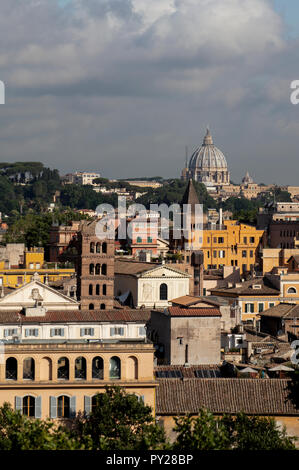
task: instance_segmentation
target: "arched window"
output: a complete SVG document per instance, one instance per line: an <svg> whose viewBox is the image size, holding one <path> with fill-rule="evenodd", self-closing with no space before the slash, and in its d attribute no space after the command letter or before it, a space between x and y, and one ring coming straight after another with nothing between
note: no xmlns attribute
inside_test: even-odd
<svg viewBox="0 0 299 470"><path fill-rule="evenodd" d="M111 358L109 364L109 378L112 379L120 379L121 377L121 363L120 359L116 356L112 357Z"/></svg>
<svg viewBox="0 0 299 470"><path fill-rule="evenodd" d="M35 376L35 362L33 358L25 358L23 362L23 379L34 380Z"/></svg>
<svg viewBox="0 0 299 470"><path fill-rule="evenodd" d="M296 288L292 287L290 287L287 292L289 294L296 294L297 292Z"/></svg>
<svg viewBox="0 0 299 470"><path fill-rule="evenodd" d="M57 417L60 418L69 418L70 416L70 398L67 396L61 395L63 396L59 396L57 400Z"/></svg>
<svg viewBox="0 0 299 470"><path fill-rule="evenodd" d="M100 295L100 286L98 283L96 286L96 295Z"/></svg>
<svg viewBox="0 0 299 470"><path fill-rule="evenodd" d="M167 284L164 283L160 285L160 300L167 300L168 298L168 288Z"/></svg>
<svg viewBox="0 0 299 470"><path fill-rule="evenodd" d="M103 380L104 376L104 366L103 359L100 357L94 357L92 361L92 378L94 379L98 379Z"/></svg>
<svg viewBox="0 0 299 470"><path fill-rule="evenodd" d="M107 252L107 243L105 242L103 242L102 247L102 253L106 254Z"/></svg>
<svg viewBox="0 0 299 470"><path fill-rule="evenodd" d="M97 275L99 275L100 274L101 266L100 264L96 264L95 273Z"/></svg>
<svg viewBox="0 0 299 470"><path fill-rule="evenodd" d="M103 263L101 273L102 275L106 275L107 273L107 266L108 265L104 264Z"/></svg>
<svg viewBox="0 0 299 470"><path fill-rule="evenodd" d="M81 356L82 357L77 357L75 361L75 378L78 379L86 379L86 360L85 358Z"/></svg>
<svg viewBox="0 0 299 470"><path fill-rule="evenodd" d="M57 378L60 379L68 380L69 378L69 362L68 358L64 357L60 357L62 358L59 358L57 366Z"/></svg>
<svg viewBox="0 0 299 470"><path fill-rule="evenodd" d="M23 397L22 408L22 414L28 417L35 417L35 397L31 396L25 396Z"/></svg>
<svg viewBox="0 0 299 470"><path fill-rule="evenodd" d="M15 358L11 357L6 360L6 379L11 380L17 380L17 361Z"/></svg>
<svg viewBox="0 0 299 470"><path fill-rule="evenodd" d="M89 274L92 275L94 274L94 264L92 264L94 263L90 264L89 269Z"/></svg>
<svg viewBox="0 0 299 470"><path fill-rule="evenodd" d="M103 284L102 289L102 293L103 295L107 295L107 288L106 284Z"/></svg>
<svg viewBox="0 0 299 470"><path fill-rule="evenodd" d="M93 295L93 285L91 284L89 284L89 295Z"/></svg>
<svg viewBox="0 0 299 470"><path fill-rule="evenodd" d="M98 242L96 245L96 252L99 253L101 252L101 244Z"/></svg>
<svg viewBox="0 0 299 470"><path fill-rule="evenodd" d="M103 302L100 306L100 310L105 310L106 307L104 303Z"/></svg>
<svg viewBox="0 0 299 470"><path fill-rule="evenodd" d="M94 305L95 304L91 303L89 305L89 310L94 310Z"/></svg>
<svg viewBox="0 0 299 470"><path fill-rule="evenodd" d="M94 242L91 242L90 245L90 253L94 253L94 250L95 246Z"/></svg>

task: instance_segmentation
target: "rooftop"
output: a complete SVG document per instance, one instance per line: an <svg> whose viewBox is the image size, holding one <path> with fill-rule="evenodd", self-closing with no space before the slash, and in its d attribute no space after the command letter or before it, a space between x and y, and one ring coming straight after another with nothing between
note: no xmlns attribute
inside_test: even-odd
<svg viewBox="0 0 299 470"><path fill-rule="evenodd" d="M16 311L0 311L0 324L13 324L20 323L24 324L51 323L84 323L107 322L111 323L128 322L138 322L142 323L147 322L150 318L150 310L143 309L137 310L123 309L125 310L72 310L50 311L46 312L45 316L27 317L23 314L20 314Z"/></svg>
<svg viewBox="0 0 299 470"><path fill-rule="evenodd" d="M190 413L197 414L201 408L206 408L216 414L220 414L224 413L233 414L243 411L247 414L254 415L285 415L290 416L294 415L299 416L299 412L288 398L288 392L287 390L288 380L284 379L271 379L219 378L215 379L204 378L202 379L190 378L183 379L157 379L159 384L156 394L156 415L173 415Z"/></svg>

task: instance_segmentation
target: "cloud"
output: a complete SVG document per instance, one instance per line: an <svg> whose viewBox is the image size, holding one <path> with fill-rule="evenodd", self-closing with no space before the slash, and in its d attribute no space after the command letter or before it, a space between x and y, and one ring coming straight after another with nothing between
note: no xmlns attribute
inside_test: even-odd
<svg viewBox="0 0 299 470"><path fill-rule="evenodd" d="M184 159L184 145L190 143L190 148L200 143L205 126L209 123L217 131L219 141L229 155L228 159L238 176L242 170L239 152L243 151L245 159L258 149L248 150L248 146L255 144L251 136L256 135L256 121L271 135L271 124L275 127L273 134L275 139L279 137L279 123L286 122L284 128L295 135L295 127L287 124L294 117L295 109L290 110L286 87L289 79L296 79L296 66L288 56L297 57L296 44L284 39L285 25L269 0L150 0L131 0L71 0L62 6L52 0L11 0L3 5L0 21L0 55L1 77L7 88L7 103L0 114L0 135L3 159L47 159L46 163L69 171L82 165L82 154L86 164L111 176L136 176L149 173L178 176ZM236 137L236 121L239 128L240 137ZM291 144L290 151L293 156L294 148ZM283 141L286 131L281 130ZM248 141L244 150L244 137Z"/></svg>

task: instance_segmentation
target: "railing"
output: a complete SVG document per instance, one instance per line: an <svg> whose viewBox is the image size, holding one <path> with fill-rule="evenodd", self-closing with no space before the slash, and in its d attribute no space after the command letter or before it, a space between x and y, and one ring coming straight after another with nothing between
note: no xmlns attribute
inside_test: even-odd
<svg viewBox="0 0 299 470"><path fill-rule="evenodd" d="M64 369L58 369L57 374L57 378L60 379L68 380L69 378L69 374L68 370Z"/></svg>
<svg viewBox="0 0 299 470"><path fill-rule="evenodd" d="M92 378L95 379L103 380L103 370L101 369L97 369L93 368L92 371Z"/></svg>
<svg viewBox="0 0 299 470"><path fill-rule="evenodd" d="M75 379L86 379L86 371L84 370L80 370L76 369L75 372Z"/></svg>
<svg viewBox="0 0 299 470"><path fill-rule="evenodd" d="M24 370L23 375L23 379L32 380L34 380L34 373L33 371L25 372Z"/></svg>
<svg viewBox="0 0 299 470"><path fill-rule="evenodd" d="M6 379L9 380L17 380L17 371L15 370L6 370Z"/></svg>

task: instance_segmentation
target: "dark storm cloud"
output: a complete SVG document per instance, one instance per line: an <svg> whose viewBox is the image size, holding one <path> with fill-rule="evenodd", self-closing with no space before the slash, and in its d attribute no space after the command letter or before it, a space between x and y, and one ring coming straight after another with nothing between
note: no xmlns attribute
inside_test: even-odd
<svg viewBox="0 0 299 470"><path fill-rule="evenodd" d="M106 176L123 177L149 175L178 176L184 161L184 149L187 144L190 150L201 143L206 125L210 124L216 144L226 153L233 180L238 180L248 169L258 181L297 184L297 177L291 166L296 164L299 109L289 103L290 81L299 78L298 63L298 50L295 40L286 42L283 22L267 0L150 0L132 0L73 0L62 9L52 0L11 0L4 5L0 22L0 79L6 83L8 103L0 108L1 160L40 160L63 171L88 168L99 170Z"/></svg>

